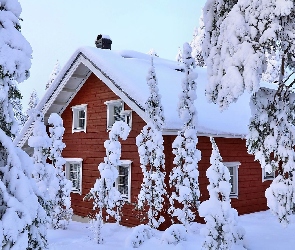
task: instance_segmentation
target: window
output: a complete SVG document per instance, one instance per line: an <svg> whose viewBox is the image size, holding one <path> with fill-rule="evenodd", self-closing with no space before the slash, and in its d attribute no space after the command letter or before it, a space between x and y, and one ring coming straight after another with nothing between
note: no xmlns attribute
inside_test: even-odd
<svg viewBox="0 0 295 250"><path fill-rule="evenodd" d="M66 178L72 181L72 192L81 194L82 192L82 163L83 159L79 158L65 158L66 162L65 169L66 174Z"/></svg>
<svg viewBox="0 0 295 250"><path fill-rule="evenodd" d="M124 102L121 100L111 100L113 101L108 101L104 103L107 105L107 129L111 129L113 125L116 121L122 121L126 122L131 128L132 120L132 111L130 110L124 110Z"/></svg>
<svg viewBox="0 0 295 250"><path fill-rule="evenodd" d="M262 168L262 182L269 180L273 180L275 177L275 171L273 171L270 173L269 173L264 169L266 168Z"/></svg>
<svg viewBox="0 0 295 250"><path fill-rule="evenodd" d="M123 198L130 202L131 200L131 177L131 165L132 161L128 160L121 160L121 164L118 167L118 177L116 181L115 185L119 192L122 194Z"/></svg>
<svg viewBox="0 0 295 250"><path fill-rule="evenodd" d="M229 169L230 175L230 181L229 181L231 185L231 189L230 196L232 198L237 198L238 196L238 171L239 165L242 163L238 162L223 162L224 165Z"/></svg>
<svg viewBox="0 0 295 250"><path fill-rule="evenodd" d="M87 104L83 104L75 106L72 107L73 115L72 132L86 132L87 114Z"/></svg>

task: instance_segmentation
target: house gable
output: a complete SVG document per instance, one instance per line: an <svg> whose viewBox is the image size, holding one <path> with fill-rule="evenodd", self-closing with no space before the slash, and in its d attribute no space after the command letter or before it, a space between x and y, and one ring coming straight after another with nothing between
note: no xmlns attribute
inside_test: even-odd
<svg viewBox="0 0 295 250"><path fill-rule="evenodd" d="M68 158L83 158L82 171L82 190L81 194L77 193L72 193L72 205L75 214L82 216L88 216L92 211L92 201L83 201L84 196L90 191L99 175L98 167L99 163L103 161L106 154L104 146L104 141L110 138L107 129L107 107L104 103L107 101L121 99L117 95L102 82L96 75L92 73L61 115L64 122L65 131L63 140L67 147L63 151L63 157ZM140 166L136 143L136 137L140 132L145 123L140 116L133 112L132 116L132 128L126 141L121 141L122 147L121 160L131 160L131 176L132 180L131 193L131 202L135 202L140 189L140 185L142 181L142 174ZM71 107L81 104L87 104L87 129L86 133L82 132L78 133L72 133L72 125L73 113ZM124 214L123 221L129 225L134 225L139 222L132 216L133 205L128 205L124 207ZM125 103L125 111L131 108Z"/></svg>

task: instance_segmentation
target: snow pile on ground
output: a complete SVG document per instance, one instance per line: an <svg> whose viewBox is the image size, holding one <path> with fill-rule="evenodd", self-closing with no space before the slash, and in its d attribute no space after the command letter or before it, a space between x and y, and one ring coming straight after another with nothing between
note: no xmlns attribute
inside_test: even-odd
<svg viewBox="0 0 295 250"><path fill-rule="evenodd" d="M125 240L132 234L133 229L110 223L105 224L103 230L104 243L100 245L96 244L92 238L92 234L89 229L90 225L87 223L81 223L72 221L67 230L57 229L59 230L49 230L48 234L49 246L49 250L98 250L135 249L130 247L125 246ZM283 228L277 221L270 211L262 212L239 216L239 223L246 230L245 241L245 248L253 250L260 250L264 249L271 250L279 250L277 249L292 250L295 248L295 237L294 239L295 224L291 222L291 223L287 228ZM165 233L165 232L154 230L155 234L154 236L144 242L139 248L141 250L162 249L160 250L176 250L201 249L204 238L198 233L205 225L194 223L188 232L186 241L180 241L177 245L167 243L161 239ZM243 249L242 247L238 247L233 250L239 250Z"/></svg>

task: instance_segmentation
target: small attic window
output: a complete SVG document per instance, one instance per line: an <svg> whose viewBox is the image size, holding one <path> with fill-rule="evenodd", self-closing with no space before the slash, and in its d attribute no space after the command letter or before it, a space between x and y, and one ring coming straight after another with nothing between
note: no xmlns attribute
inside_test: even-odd
<svg viewBox="0 0 295 250"><path fill-rule="evenodd" d="M72 107L73 115L72 129L72 133L77 132L86 132L87 114L87 104L83 104L75 106Z"/></svg>
<svg viewBox="0 0 295 250"><path fill-rule="evenodd" d="M107 129L111 129L113 125L116 121L122 121L126 122L131 128L132 120L132 111L130 110L124 110L124 102L121 100L111 100L104 103L107 105Z"/></svg>

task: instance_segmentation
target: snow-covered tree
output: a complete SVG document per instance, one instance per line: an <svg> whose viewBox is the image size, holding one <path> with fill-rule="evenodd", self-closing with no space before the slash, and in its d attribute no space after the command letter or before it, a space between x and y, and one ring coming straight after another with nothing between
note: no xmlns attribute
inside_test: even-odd
<svg viewBox="0 0 295 250"><path fill-rule="evenodd" d="M293 1L262 0L248 1L244 0L238 1L230 1L228 0L215 6L224 6L226 15L219 16L211 10L208 9L212 7L208 3L208 8L204 9L205 35L205 41L202 48L208 50L206 62L208 69L209 83L206 90L208 98L213 102L224 108L234 101L246 90L250 92L259 90L261 78L267 67L268 62L267 55L276 55L281 59L280 66L280 76L277 83L280 85L287 85L291 88L294 81L289 81L289 77L284 77L290 72L286 69L293 69L294 65L293 54L294 56L295 46L293 42L293 37L295 26L294 21L295 11ZM214 25L212 25L212 20L217 18L218 28L218 34L216 34ZM221 1L209 1L206 3L217 2L223 2ZM235 5L231 5L225 2L230 2ZM214 36L214 41L209 41Z"/></svg>
<svg viewBox="0 0 295 250"><path fill-rule="evenodd" d="M94 219L93 225L96 229L92 230L96 233L95 238L98 244L102 244L103 240L101 235L101 231L103 222L103 210L105 210L107 214L115 217L118 223L121 220L120 213L117 208L120 207L123 199L120 193L115 186L115 182L118 176L118 171L117 167L120 165L121 149L121 144L119 141L119 137L126 141L128 134L129 136L130 128L125 122L121 121L116 121L112 127L111 131L109 133L109 140L105 140L104 146L106 149L106 157L104 157L104 162L100 163L98 167L100 173L100 177L96 181L93 188L91 188L89 193L83 198L87 200L93 199L93 210L96 210L97 212Z"/></svg>
<svg viewBox="0 0 295 250"><path fill-rule="evenodd" d="M252 116L249 127L250 131L247 137L247 144L249 153L254 154L256 159L260 162L262 168L265 168L265 171L270 172L277 171L277 176L266 191L267 203L272 212L277 216L280 222L284 225L289 223L295 201L295 187L294 183L295 165L295 154L294 150L295 142L295 115L294 111L295 107L294 103L295 99L295 95L288 90L282 89L279 95L276 90L271 90L262 88L252 97L251 104Z"/></svg>
<svg viewBox="0 0 295 250"><path fill-rule="evenodd" d="M226 1L208 0L204 10L205 40L203 44L208 70L209 81L206 91L209 100L218 104L223 109L227 108L229 104L237 100L240 95L246 90L250 92L257 92L252 99L252 105L256 105L252 110L252 118L250 126L250 132L247 143L249 152L255 154L256 159L260 161L267 171L271 171L269 164L275 169L279 168L278 176L266 193L268 204L283 224L289 223L288 215L290 211L290 201L294 195L295 184L292 179L293 173L293 156L289 149L293 147L293 118L289 118L292 114L293 104L290 100L290 94L293 90L295 81L293 76L294 72L294 62L295 46L294 42L295 26L295 7L293 1L262 0L248 1L244 0L236 1ZM274 80L278 87L275 93L271 93L273 98L265 97L265 89L259 90L262 76L271 65L275 65ZM275 154L267 155L268 150ZM286 141L286 137L290 137L290 141ZM264 127L258 127L262 123Z"/></svg>
<svg viewBox="0 0 295 250"><path fill-rule="evenodd" d="M52 113L49 118L48 122L50 126L49 130L51 141L49 152L49 158L56 170L56 175L58 182L58 186L54 188L56 188L56 196L53 205L53 209L51 213L51 224L54 229L63 228L61 229L66 229L72 217L73 213L71 206L71 199L70 195L72 187L72 182L65 177L65 173L63 169L66 162L62 156L62 152L66 145L62 142L64 132L63 121L61 117L57 113Z"/></svg>
<svg viewBox="0 0 295 250"><path fill-rule="evenodd" d="M202 229L201 234L206 237L203 245L203 249L214 250L224 250L231 249L234 244L241 244L245 235L243 228L239 227L237 222L238 214L236 210L231 207L230 194L231 190L230 175L228 168L223 163L217 146L214 139L211 136L210 140L212 144L212 153L210 159L211 166L206 170L206 175L209 180L209 184L207 187L210 196L209 200L202 202L199 207L199 215L204 218L206 222L206 226Z"/></svg>
<svg viewBox="0 0 295 250"><path fill-rule="evenodd" d="M31 171L32 163L28 159L28 155L23 151L13 145L11 138L17 133L18 125L14 117L13 106L13 97L16 93L16 84L21 82L28 78L31 64L31 58L32 50L30 45L23 36L20 31L20 22L21 6L17 0L6 0L0 2L0 15L1 19L0 32L0 52L1 56L0 63L0 194L0 247L5 250L12 249L46 249L47 245L46 234L46 228L44 225L45 212L38 202L37 190L31 177Z"/></svg>
<svg viewBox="0 0 295 250"><path fill-rule="evenodd" d="M61 69L59 61L57 59L57 61L53 69L53 71L52 71L48 81L45 87L45 90L47 90L55 79L58 74L59 73Z"/></svg>
<svg viewBox="0 0 295 250"><path fill-rule="evenodd" d="M182 62L182 51L180 47L179 46L178 51L176 57L176 61L180 63Z"/></svg>
<svg viewBox="0 0 295 250"><path fill-rule="evenodd" d="M155 50L154 49L150 49L148 53L147 54L155 57L159 57L159 56Z"/></svg>
<svg viewBox="0 0 295 250"><path fill-rule="evenodd" d="M9 98L11 101L14 113L14 116L19 126L18 131L19 132L24 125L26 121L26 116L23 111L22 101L21 103L22 96L19 90L17 85L15 83L15 86L11 88L8 95L9 95Z"/></svg>
<svg viewBox="0 0 295 250"><path fill-rule="evenodd" d="M197 209L199 205L199 200L200 194L198 180L199 175L198 166L198 162L201 158L201 154L199 150L196 149L197 141L198 143L196 126L197 122L197 112L194 103L196 96L196 84L195 80L197 76L193 70L194 60L191 55L191 46L186 42L183 46L184 77L182 84L182 91L179 96L179 100L178 107L179 115L183 123L183 127L179 132L172 145L175 157L173 162L176 166L171 170L169 183L174 190L169 200L171 205L169 209L170 215L177 217L178 220L186 226L188 226L190 222L194 220L195 216L192 209ZM181 207L179 208L175 208L175 202L180 203Z"/></svg>
<svg viewBox="0 0 295 250"><path fill-rule="evenodd" d="M28 102L28 107L26 113L27 113L27 117L28 119L29 115L28 113L32 113L30 111L34 109L37 105L39 102L39 100L36 90L34 89L31 94L30 97L29 104Z"/></svg>
<svg viewBox="0 0 295 250"><path fill-rule="evenodd" d="M165 174L164 170L165 168L165 163L162 131L164 122L163 108L161 104L161 97L159 94L156 75L152 59L152 65L148 72L147 81L148 87L149 85L150 94L145 104L145 112L149 122L143 128L140 134L137 136L136 141L140 158L141 167L143 174L143 180L138 198L138 208L146 210L148 221L148 225L153 228L158 228L161 223L164 222L164 217L159 215L163 208L164 197L166 194L166 186L164 182Z"/></svg>
<svg viewBox="0 0 295 250"><path fill-rule="evenodd" d="M46 211L48 216L50 216L52 211L53 205L56 198L56 188L58 185L58 181L56 177L56 170L51 164L47 163L47 158L51 141L46 131L46 127L43 121L43 114L36 110L31 110L31 114L35 120L33 131L33 135L29 138L28 143L34 150L33 156L34 166L33 176L36 182L38 188L40 192L41 196L39 197L40 203Z"/></svg>
<svg viewBox="0 0 295 250"><path fill-rule="evenodd" d="M204 38L205 29L203 19L203 14L202 14L199 21L199 28L196 28L193 35L193 38L190 44L192 48L192 56L195 60L195 65L198 66L203 67L205 66L205 62L202 53L202 45Z"/></svg>

